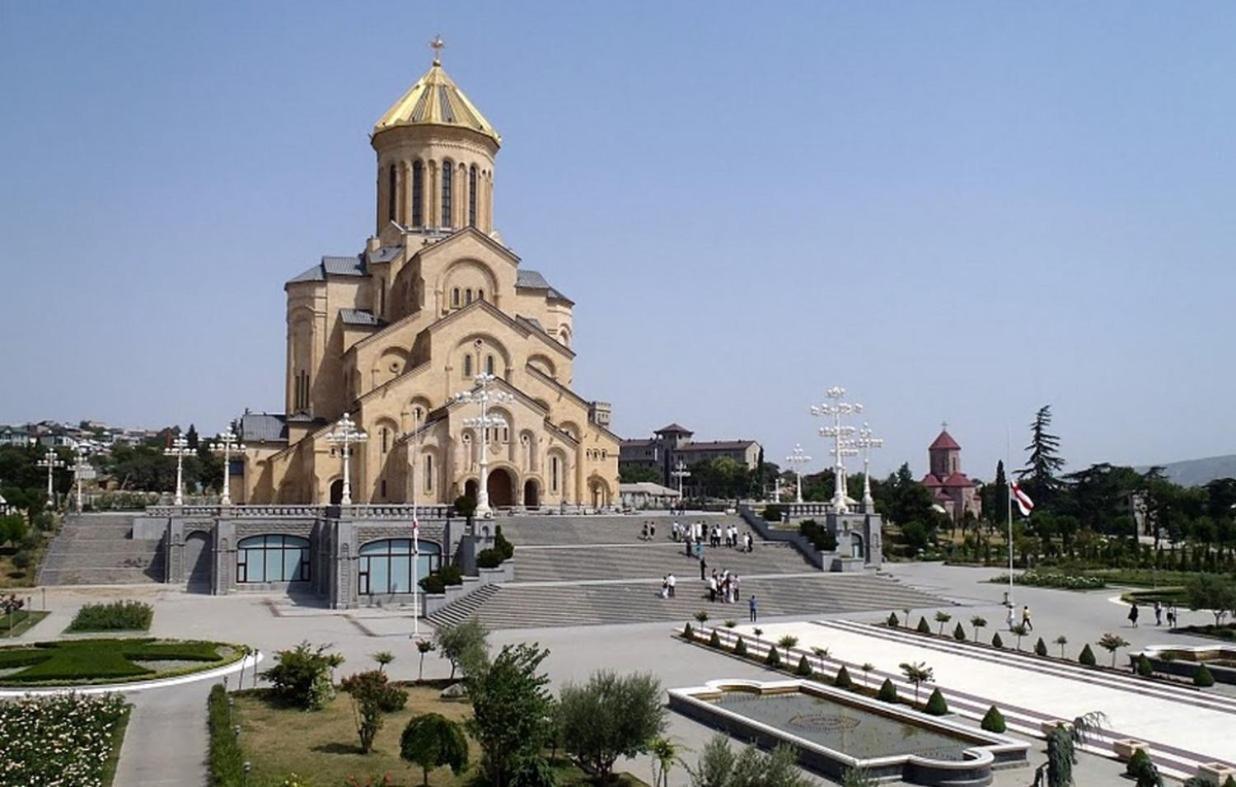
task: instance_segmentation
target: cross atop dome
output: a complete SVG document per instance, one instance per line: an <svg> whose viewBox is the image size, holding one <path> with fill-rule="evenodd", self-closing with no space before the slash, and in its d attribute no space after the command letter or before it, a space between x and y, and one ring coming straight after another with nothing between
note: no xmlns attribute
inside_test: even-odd
<svg viewBox="0 0 1236 787"><path fill-rule="evenodd" d="M434 66L441 66L441 50L445 47L445 43L439 33L428 45L434 52L432 64Z"/></svg>

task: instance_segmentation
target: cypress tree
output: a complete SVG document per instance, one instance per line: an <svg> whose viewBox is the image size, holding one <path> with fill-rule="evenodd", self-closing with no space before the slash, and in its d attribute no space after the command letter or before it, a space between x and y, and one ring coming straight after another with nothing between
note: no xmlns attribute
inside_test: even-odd
<svg viewBox="0 0 1236 787"><path fill-rule="evenodd" d="M886 678L878 693L877 698L882 701L894 703L898 702L898 697L896 688L890 679Z"/></svg>
<svg viewBox="0 0 1236 787"><path fill-rule="evenodd" d="M839 688L846 689L850 689L852 686L852 680L845 666L843 664L838 671L834 679L834 685Z"/></svg>
<svg viewBox="0 0 1236 787"><path fill-rule="evenodd" d="M1047 656L1048 652L1047 647L1043 639L1040 637L1035 644L1034 651L1038 656Z"/></svg>
<svg viewBox="0 0 1236 787"><path fill-rule="evenodd" d="M1007 728L1005 720L1003 716L996 706L992 705L988 710L984 716L981 723L981 728L984 730L997 733L1002 733L1006 732Z"/></svg>
<svg viewBox="0 0 1236 787"><path fill-rule="evenodd" d="M765 658L764 663L769 666L775 668L781 668L781 660L777 648L770 646L767 654Z"/></svg>
<svg viewBox="0 0 1236 787"><path fill-rule="evenodd" d="M743 639L739 637L736 642L733 651L735 655L742 657L746 657L748 654L747 648Z"/></svg>
<svg viewBox="0 0 1236 787"><path fill-rule="evenodd" d="M805 655L801 656L796 668L795 672L798 676L809 677L812 675L812 668Z"/></svg>
<svg viewBox="0 0 1236 787"><path fill-rule="evenodd" d="M891 628L896 628L900 625L900 621L894 612L891 612L887 621L887 625Z"/></svg>
<svg viewBox="0 0 1236 787"><path fill-rule="evenodd" d="M956 641L966 641L966 635L962 625L959 621L955 626L953 633L953 636Z"/></svg>
<svg viewBox="0 0 1236 787"><path fill-rule="evenodd" d="M920 633L926 634L930 634L931 630L930 626L925 619L925 617L921 617L916 629Z"/></svg>
<svg viewBox="0 0 1236 787"><path fill-rule="evenodd" d="M946 701L940 690L936 687L930 696L925 707L925 711L930 715L941 716L945 715L949 712Z"/></svg>
<svg viewBox="0 0 1236 787"><path fill-rule="evenodd" d="M991 643L993 647L1001 649L1005 647L998 631L993 636Z"/></svg>
<svg viewBox="0 0 1236 787"><path fill-rule="evenodd" d="M1085 666L1096 666L1096 658L1088 642L1081 652L1078 658L1079 663Z"/></svg>
<svg viewBox="0 0 1236 787"><path fill-rule="evenodd" d="M688 621L684 627L682 635L685 638L689 640L694 640L694 633L691 625Z"/></svg>
<svg viewBox="0 0 1236 787"><path fill-rule="evenodd" d="M709 646L715 648L721 648L721 643L717 632L714 628L711 633L708 643Z"/></svg>

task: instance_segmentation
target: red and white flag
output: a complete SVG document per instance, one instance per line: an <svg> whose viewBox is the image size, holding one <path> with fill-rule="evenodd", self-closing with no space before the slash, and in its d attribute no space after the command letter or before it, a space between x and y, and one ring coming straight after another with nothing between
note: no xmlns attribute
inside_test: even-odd
<svg viewBox="0 0 1236 787"><path fill-rule="evenodd" d="M1034 503L1028 495L1016 482L1012 482L1010 486L1010 492L1020 511L1023 516L1029 516L1034 508Z"/></svg>
<svg viewBox="0 0 1236 787"><path fill-rule="evenodd" d="M419 519L414 515L412 523L413 527L413 550L415 554L419 554Z"/></svg>

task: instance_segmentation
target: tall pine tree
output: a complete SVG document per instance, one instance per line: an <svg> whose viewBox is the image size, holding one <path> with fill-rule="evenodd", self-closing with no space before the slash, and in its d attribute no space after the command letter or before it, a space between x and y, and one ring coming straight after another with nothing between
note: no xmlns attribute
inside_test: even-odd
<svg viewBox="0 0 1236 787"><path fill-rule="evenodd" d="M1032 498L1038 503L1046 504L1063 485L1057 476L1058 472L1065 466L1065 461L1059 454L1060 438L1049 432L1052 420L1050 405L1044 405L1037 412L1031 426L1031 442L1025 449L1029 454L1025 467L1017 472L1017 476Z"/></svg>

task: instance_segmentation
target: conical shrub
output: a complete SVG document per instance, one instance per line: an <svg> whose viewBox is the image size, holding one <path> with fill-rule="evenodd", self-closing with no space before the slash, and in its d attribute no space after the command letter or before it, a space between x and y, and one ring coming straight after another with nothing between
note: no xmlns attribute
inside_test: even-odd
<svg viewBox="0 0 1236 787"><path fill-rule="evenodd" d="M894 703L898 701L898 696L896 688L890 679L886 678L878 691L877 698L882 701Z"/></svg>
<svg viewBox="0 0 1236 787"><path fill-rule="evenodd" d="M1043 657L1048 656L1048 651L1047 646L1043 639L1039 637L1034 647L1034 651L1036 655Z"/></svg>
<svg viewBox="0 0 1236 787"><path fill-rule="evenodd" d="M957 641L966 641L966 634L964 628L960 622L957 622L953 631L953 638Z"/></svg>
<svg viewBox="0 0 1236 787"><path fill-rule="evenodd" d="M931 634L931 628L925 619L925 617L921 617L916 629L920 633L927 634Z"/></svg>
<svg viewBox="0 0 1236 787"><path fill-rule="evenodd" d="M1096 658L1088 642L1083 648L1079 655L1078 660L1081 665L1088 666L1096 666Z"/></svg>
<svg viewBox="0 0 1236 787"><path fill-rule="evenodd" d="M694 639L694 635L693 628L689 622L685 624L682 634L683 637L689 640Z"/></svg>
<svg viewBox="0 0 1236 787"><path fill-rule="evenodd" d="M740 636L736 642L733 650L734 654L741 657L745 657L748 655L748 651L744 641Z"/></svg>
<svg viewBox="0 0 1236 787"><path fill-rule="evenodd" d="M807 658L804 654L800 659L795 670L795 674L802 677L810 677L812 673L812 668Z"/></svg>
<svg viewBox="0 0 1236 787"><path fill-rule="evenodd" d="M1002 733L1006 732L1007 728L1006 722L1002 714L995 705L992 705L985 714L981 722L981 728L987 731L997 733Z"/></svg>
<svg viewBox="0 0 1236 787"><path fill-rule="evenodd" d="M1200 687L1210 687L1214 685L1215 681L1212 674L1203 662L1194 674L1193 679L1194 685Z"/></svg>
<svg viewBox="0 0 1236 787"><path fill-rule="evenodd" d="M708 646L715 648L721 648L721 642L718 634L715 628L711 633L708 642Z"/></svg>
<svg viewBox="0 0 1236 787"><path fill-rule="evenodd" d="M769 666L775 668L781 668L781 660L777 648L770 646L767 654L764 660L764 663Z"/></svg>
<svg viewBox="0 0 1236 787"><path fill-rule="evenodd" d="M844 689L850 689L853 684L847 669L843 664L838 671L834 679L834 686Z"/></svg>
<svg viewBox="0 0 1236 787"><path fill-rule="evenodd" d="M1138 656L1136 664L1137 675L1144 677L1151 677L1154 673L1154 669L1152 664L1148 658L1143 654Z"/></svg>
<svg viewBox="0 0 1236 787"><path fill-rule="evenodd" d="M887 620L887 625L892 628L896 628L900 625L900 621L895 613L890 613L890 614Z"/></svg>
<svg viewBox="0 0 1236 787"><path fill-rule="evenodd" d="M991 643L993 647L1002 649L1004 646L1002 639L997 631L993 636Z"/></svg>
<svg viewBox="0 0 1236 787"><path fill-rule="evenodd" d="M925 707L925 711L930 715L941 716L946 715L949 711L946 701L940 690L936 687L930 696Z"/></svg>

